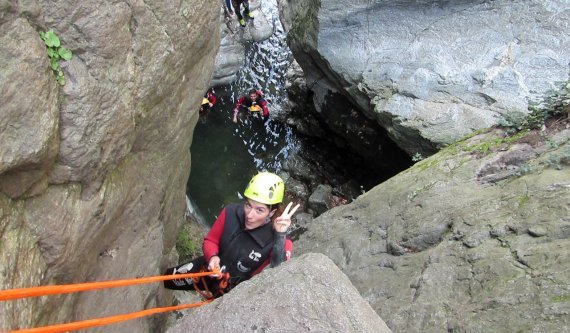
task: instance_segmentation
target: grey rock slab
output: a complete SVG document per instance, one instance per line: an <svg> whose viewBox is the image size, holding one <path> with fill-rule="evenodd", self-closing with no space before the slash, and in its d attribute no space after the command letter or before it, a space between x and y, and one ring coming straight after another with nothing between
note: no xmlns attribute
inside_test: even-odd
<svg viewBox="0 0 570 333"><path fill-rule="evenodd" d="M274 269L266 269L259 275L241 284L214 302L191 311L166 332L171 333L219 331L232 332L322 332L387 333L391 331L365 300L360 295L348 279L333 263L330 259L321 254L307 253Z"/></svg>
<svg viewBox="0 0 570 333"><path fill-rule="evenodd" d="M335 105L329 100L337 94L342 95L362 112L385 128L392 139L411 156L417 152L425 156L475 130L495 124L504 116L511 113L526 114L529 101L540 101L545 94L567 80L570 37L566 32L570 14L570 4L566 1L519 0L515 1L373 1L365 2L326 0L320 1L298 0L285 3L281 2L285 25L289 32L289 42L294 55L304 71L314 96L313 101L318 112L325 112Z"/></svg>
<svg viewBox="0 0 570 333"><path fill-rule="evenodd" d="M506 149L478 155L473 148L503 136L500 130L483 133L444 149L370 190L347 205L336 207L313 219L295 243L296 253L316 252L326 254L350 279L354 285L392 330L399 332L439 332L452 330L462 332L501 332L524 331L558 332L570 326L570 319L568 315L570 234L570 168L564 166L560 169L543 162L544 156L550 154L565 155L569 147L568 143L545 150L548 140L537 146L526 146L522 155L520 145L512 144L513 155ZM490 184L479 182L477 176L484 167L489 170L498 168L506 162L518 163L523 161L530 166L530 172L514 174Z"/></svg>

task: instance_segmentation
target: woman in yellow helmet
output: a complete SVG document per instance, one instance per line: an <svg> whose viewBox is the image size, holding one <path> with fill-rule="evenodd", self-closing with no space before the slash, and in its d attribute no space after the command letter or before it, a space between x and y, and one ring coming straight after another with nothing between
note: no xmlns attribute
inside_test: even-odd
<svg viewBox="0 0 570 333"><path fill-rule="evenodd" d="M243 204L226 206L221 213L204 239L203 248L204 255L189 263L167 269L165 274L179 274L195 272L205 268L209 270L223 267L230 275L230 282L227 289L220 291L219 295L241 282L260 272L270 263L273 268L291 257L292 249L292 242L285 237L291 222L291 216L299 209L299 204L293 206L290 202L284 209L282 204L285 190L284 182L279 176L268 172L261 172L252 178L244 192L246 200ZM164 281L165 287L173 289L193 290L194 286L191 279ZM210 291L217 289L216 279L208 279L207 284Z"/></svg>

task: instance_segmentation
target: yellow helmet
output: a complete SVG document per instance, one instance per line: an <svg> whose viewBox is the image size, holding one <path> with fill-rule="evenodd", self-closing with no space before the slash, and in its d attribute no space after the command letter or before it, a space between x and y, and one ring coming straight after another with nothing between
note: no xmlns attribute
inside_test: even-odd
<svg viewBox="0 0 570 333"><path fill-rule="evenodd" d="M267 205L271 205L283 202L285 188L283 180L278 176L272 173L266 172L261 172L254 176L250 181L244 192L245 197Z"/></svg>
<svg viewBox="0 0 570 333"><path fill-rule="evenodd" d="M207 98L203 98L202 100L202 104L200 105L204 105L210 103L210 102Z"/></svg>
<svg viewBox="0 0 570 333"><path fill-rule="evenodd" d="M262 110L262 108L258 105L253 105L249 107L251 113L252 112L258 112Z"/></svg>

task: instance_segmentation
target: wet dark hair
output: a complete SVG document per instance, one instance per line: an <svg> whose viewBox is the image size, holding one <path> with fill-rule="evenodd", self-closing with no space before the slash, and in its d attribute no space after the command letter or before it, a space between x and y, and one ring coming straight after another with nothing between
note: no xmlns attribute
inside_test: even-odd
<svg viewBox="0 0 570 333"><path fill-rule="evenodd" d="M252 89L250 90L249 90L248 94L256 94L257 96L257 90L256 89Z"/></svg>
<svg viewBox="0 0 570 333"><path fill-rule="evenodd" d="M283 203L279 203L271 205L266 205L268 206L270 211L272 211L273 209L277 209L276 210L275 212L271 218L271 222L273 223L277 217L281 216L284 210L284 206Z"/></svg>

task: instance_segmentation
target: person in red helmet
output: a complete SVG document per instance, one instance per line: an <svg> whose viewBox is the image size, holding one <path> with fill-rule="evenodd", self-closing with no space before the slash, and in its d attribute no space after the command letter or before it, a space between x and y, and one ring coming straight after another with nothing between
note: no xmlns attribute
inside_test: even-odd
<svg viewBox="0 0 570 333"><path fill-rule="evenodd" d="M233 110L233 114L232 119L234 123L237 122L238 116L240 112L251 115L258 115L261 113L265 123L269 118L269 112L266 100L262 96L261 90L251 89L246 96L241 96L238 100Z"/></svg>
<svg viewBox="0 0 570 333"><path fill-rule="evenodd" d="M203 246L203 255L185 264L169 268L165 271L164 275L191 273L205 270L222 269L230 274L228 286L223 290L218 289L218 279L214 277L208 278L205 282L207 289L213 293L217 297L228 291L240 282L247 280L268 266L275 267L290 259L293 247L291 240L287 239L286 235L291 222L291 218L300 206L299 203L293 207L291 202L283 209L283 201L285 188L283 180L277 175L267 172L261 172L252 178L244 192L245 200L243 204L226 205L204 239ZM192 279L179 279L164 282L164 286L169 289L186 290L195 290L195 285ZM201 290L206 289L203 285L197 285Z"/></svg>

